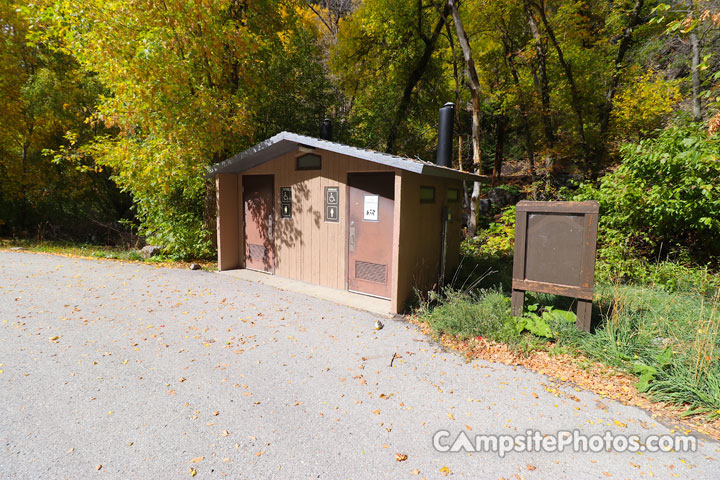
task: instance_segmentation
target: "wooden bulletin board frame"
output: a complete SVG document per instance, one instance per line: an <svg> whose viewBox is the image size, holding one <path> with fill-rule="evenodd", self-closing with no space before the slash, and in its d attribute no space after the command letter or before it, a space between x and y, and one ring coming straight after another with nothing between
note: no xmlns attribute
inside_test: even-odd
<svg viewBox="0 0 720 480"><path fill-rule="evenodd" d="M596 201L578 202L555 202L521 201L516 205L516 223L513 270L511 313L516 316L522 316L525 290L577 298L577 327L590 332L594 281L595 259L599 210L599 205ZM529 224L536 218L551 216L555 222L552 229L540 238L537 232L528 229ZM562 258L556 265L552 264L553 259ZM546 250L537 250L540 245ZM528 278L530 269L532 278Z"/></svg>

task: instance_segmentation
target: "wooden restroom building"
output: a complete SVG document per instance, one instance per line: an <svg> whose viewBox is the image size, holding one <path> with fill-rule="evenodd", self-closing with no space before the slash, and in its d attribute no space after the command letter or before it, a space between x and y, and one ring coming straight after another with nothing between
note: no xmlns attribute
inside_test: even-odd
<svg viewBox="0 0 720 480"><path fill-rule="evenodd" d="M425 291L437 283L443 271L450 275L458 265L462 223L462 181L484 180L485 178L432 163L352 147L326 140L287 132L283 132L214 166L209 173L216 178L217 192L218 265L220 271L246 268L318 285L384 298L390 300L390 314L402 312L415 287Z"/></svg>

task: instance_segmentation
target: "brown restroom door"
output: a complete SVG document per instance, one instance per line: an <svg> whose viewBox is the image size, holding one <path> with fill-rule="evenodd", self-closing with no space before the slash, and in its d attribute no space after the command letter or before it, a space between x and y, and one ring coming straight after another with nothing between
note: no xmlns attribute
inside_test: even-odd
<svg viewBox="0 0 720 480"><path fill-rule="evenodd" d="M274 179L273 175L243 175L244 237L246 268L270 273L274 273L274 241L273 228L274 212L273 203Z"/></svg>
<svg viewBox="0 0 720 480"><path fill-rule="evenodd" d="M392 250L394 217L394 173L358 173L348 175L349 204L348 227L348 290L391 299Z"/></svg>

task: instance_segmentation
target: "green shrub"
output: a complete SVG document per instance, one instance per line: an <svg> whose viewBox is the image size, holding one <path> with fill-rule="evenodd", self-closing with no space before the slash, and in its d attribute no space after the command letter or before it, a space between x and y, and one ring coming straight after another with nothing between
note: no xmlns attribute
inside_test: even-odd
<svg viewBox="0 0 720 480"><path fill-rule="evenodd" d="M491 258L506 257L512 254L514 249L515 221L516 215L514 206L510 206L505 209L498 220L490 223L487 229L480 230L475 237L465 239L461 246L461 252L465 255L469 255L484 258Z"/></svg>
<svg viewBox="0 0 720 480"><path fill-rule="evenodd" d="M686 247L694 259L706 260L720 253L720 136L708 137L701 124L669 127L655 138L643 140L635 144L626 144L621 147L622 163L615 171L604 175L598 185L583 184L575 196L575 200L597 199L601 206L599 240L602 247L614 246L619 249L638 252L653 258L660 252L673 252Z"/></svg>
<svg viewBox="0 0 720 480"><path fill-rule="evenodd" d="M445 297L440 304L431 310L424 311L424 318L436 332L456 335L463 339L480 336L485 337L498 341L508 341L517 336L513 326L510 321L510 303L508 298L498 291L487 291L483 290L468 294L452 290L448 290Z"/></svg>

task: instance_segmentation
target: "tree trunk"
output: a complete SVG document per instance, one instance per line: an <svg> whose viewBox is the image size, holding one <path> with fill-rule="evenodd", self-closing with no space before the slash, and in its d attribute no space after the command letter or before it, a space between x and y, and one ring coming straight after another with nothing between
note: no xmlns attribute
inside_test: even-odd
<svg viewBox="0 0 720 480"><path fill-rule="evenodd" d="M536 5L547 34L555 49L569 85L571 94L571 106L575 114L576 120L576 127L578 131L586 171L591 171L591 158L590 149L586 139L582 108L577 88L570 64L566 61L563 52L555 35L554 31L547 18L544 5L544 0L540 0L540 3Z"/></svg>
<svg viewBox="0 0 720 480"><path fill-rule="evenodd" d="M536 53L537 61L533 63L532 73L536 89L540 96L542 108L540 114L543 125L545 139L548 149L553 147L555 140L555 135L551 117L549 81L547 77L546 64L547 53L537 24L527 2L525 4L525 12L529 28L533 38L534 48Z"/></svg>
<svg viewBox="0 0 720 480"><path fill-rule="evenodd" d="M534 149L532 141L532 134L530 126L528 108L527 104L520 90L520 82L516 64L515 63L514 56L508 36L504 35L503 41L506 57L513 81L518 91L518 96L521 118L521 128L523 132L528 160L530 174L533 182L536 180Z"/></svg>
<svg viewBox="0 0 720 480"><path fill-rule="evenodd" d="M613 71L608 88L605 95L605 102L600 111L600 142L596 153L594 165L597 168L604 159L607 154L607 135L609 127L609 122L613 107L614 96L617 90L622 70L624 67L624 59L631 43L634 30L641 22L640 14L644 4L644 0L635 0L635 2L628 23L623 32L615 58ZM594 170L593 175L599 173Z"/></svg>
<svg viewBox="0 0 720 480"><path fill-rule="evenodd" d="M26 227L28 205L26 192L27 160L27 154L29 147L27 140L22 146L21 168L20 185L20 202L18 220L22 230Z"/></svg>
<svg viewBox="0 0 720 480"><path fill-rule="evenodd" d="M421 57L408 77L401 100L399 104L394 117L390 125L386 145L386 151L389 153L395 153L395 146L399 126L407 116L407 111L410 105L412 93L425 72L435 47L445 21L448 11L447 7L440 13L441 17L437 23L430 37L428 37L420 31L419 33L424 43L424 49ZM419 20L418 29L423 28ZM422 17L422 10L418 14Z"/></svg>
<svg viewBox="0 0 720 480"><path fill-rule="evenodd" d="M473 166L477 173L481 173L480 120L480 85L474 62L472 50L458 10L457 3L453 0L448 0L447 6L452 16L459 42L462 51L466 66L465 71L472 98L472 128ZM480 191L480 183L474 181L470 204L470 215L468 223L468 234L473 237L477 231L478 202Z"/></svg>
<svg viewBox="0 0 720 480"><path fill-rule="evenodd" d="M694 28L690 33L689 37L692 50L691 70L692 80L692 93L693 115L695 121L702 121L702 107L700 93L700 86L701 88L699 67L700 63L700 41ZM686 0L686 4L688 7L690 16L694 15L694 7L693 0Z"/></svg>
<svg viewBox="0 0 720 480"><path fill-rule="evenodd" d="M502 114L496 116L496 137L494 161L494 165L492 179L492 186L496 185L500 181L503 160L503 156L506 133L506 116Z"/></svg>

